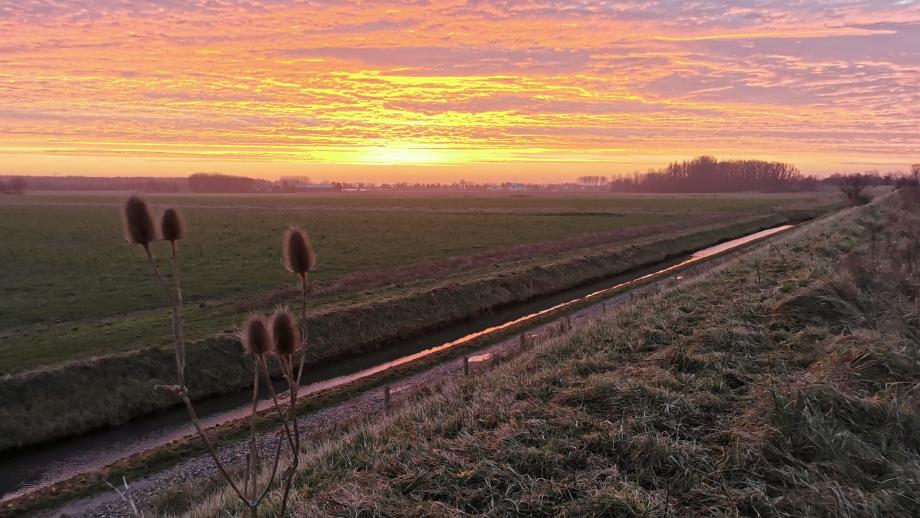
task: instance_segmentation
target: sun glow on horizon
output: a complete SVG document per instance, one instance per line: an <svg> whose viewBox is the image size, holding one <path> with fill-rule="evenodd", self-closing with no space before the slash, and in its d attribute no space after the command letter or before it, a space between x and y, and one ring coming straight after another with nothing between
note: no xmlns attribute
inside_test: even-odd
<svg viewBox="0 0 920 518"><path fill-rule="evenodd" d="M385 145L378 147L370 148L357 154L364 159L359 161L359 163L365 163L391 165L410 164L436 164L444 162L444 158L434 150L425 148L400 145Z"/></svg>

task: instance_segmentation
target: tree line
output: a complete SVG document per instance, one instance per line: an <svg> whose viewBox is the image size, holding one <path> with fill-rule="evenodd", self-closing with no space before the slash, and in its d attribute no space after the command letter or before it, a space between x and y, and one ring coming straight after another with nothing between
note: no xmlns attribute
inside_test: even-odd
<svg viewBox="0 0 920 518"><path fill-rule="evenodd" d="M664 193L763 191L790 191L811 190L817 187L819 180L813 176L805 176L793 164L755 160L730 160L722 161L710 156L701 156L688 161L674 162L663 168L643 175L636 174L631 177L614 177L607 185L610 190L625 192L659 192Z"/></svg>

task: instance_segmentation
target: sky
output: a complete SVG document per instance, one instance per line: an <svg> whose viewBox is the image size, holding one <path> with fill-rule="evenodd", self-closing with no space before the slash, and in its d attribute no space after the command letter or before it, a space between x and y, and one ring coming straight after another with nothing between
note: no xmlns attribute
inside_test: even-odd
<svg viewBox="0 0 920 518"><path fill-rule="evenodd" d="M706 153L721 158L757 158L795 163L803 172L823 175L838 171L903 170L920 160L920 0L744 0L739 2L650 0L634 2L425 0L416 1L132 0L0 0L0 174L53 174L182 176L203 170L273 179L283 175L310 175L314 180L415 181L559 181L586 174L629 174Z"/></svg>

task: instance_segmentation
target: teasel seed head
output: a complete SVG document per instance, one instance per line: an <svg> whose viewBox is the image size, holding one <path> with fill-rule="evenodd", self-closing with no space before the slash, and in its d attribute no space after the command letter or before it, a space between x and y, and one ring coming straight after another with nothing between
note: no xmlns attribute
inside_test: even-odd
<svg viewBox="0 0 920 518"><path fill-rule="evenodd" d="M303 279L305 278L307 273L315 268L316 260L316 255L308 236L305 231L296 226L292 226L285 232L283 240L284 264L287 270L298 275Z"/></svg>
<svg viewBox="0 0 920 518"><path fill-rule="evenodd" d="M281 357L288 357L294 353L300 346L300 340L299 331L293 317L289 311L283 308L275 311L271 319L271 334L273 338L274 352Z"/></svg>
<svg viewBox="0 0 920 518"><path fill-rule="evenodd" d="M249 354L257 356L261 356L271 351L273 347L272 338L266 319L261 315L253 314L248 317L244 324L241 334L241 339L244 351Z"/></svg>
<svg viewBox="0 0 920 518"><path fill-rule="evenodd" d="M162 239L173 242L183 239L186 235L186 228L185 223L179 212L173 208L168 208L162 213L160 229Z"/></svg>
<svg viewBox="0 0 920 518"><path fill-rule="evenodd" d="M145 201L136 195L132 195L124 204L123 209L123 219L125 236L128 241L134 244L139 244L143 246L147 249L150 242L156 240L156 228L149 209Z"/></svg>

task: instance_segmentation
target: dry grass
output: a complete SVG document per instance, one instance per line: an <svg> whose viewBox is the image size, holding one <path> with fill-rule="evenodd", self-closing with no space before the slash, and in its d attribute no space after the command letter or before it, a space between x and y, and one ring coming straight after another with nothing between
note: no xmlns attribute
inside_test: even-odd
<svg viewBox="0 0 920 518"><path fill-rule="evenodd" d="M600 321L537 345L530 351L479 376L446 385L375 424L358 427L319 446L303 463L292 507L297 516L455 516L460 515L609 516L912 516L920 506L920 321L920 270L913 262L920 244L908 239L920 226L920 204L894 195L785 236L762 251L658 300L639 303ZM890 254L871 250L887 241L868 239L859 221L875 217L898 222L883 229L892 242ZM220 491L190 511L191 516L215 516L220 511L239 512Z"/></svg>

